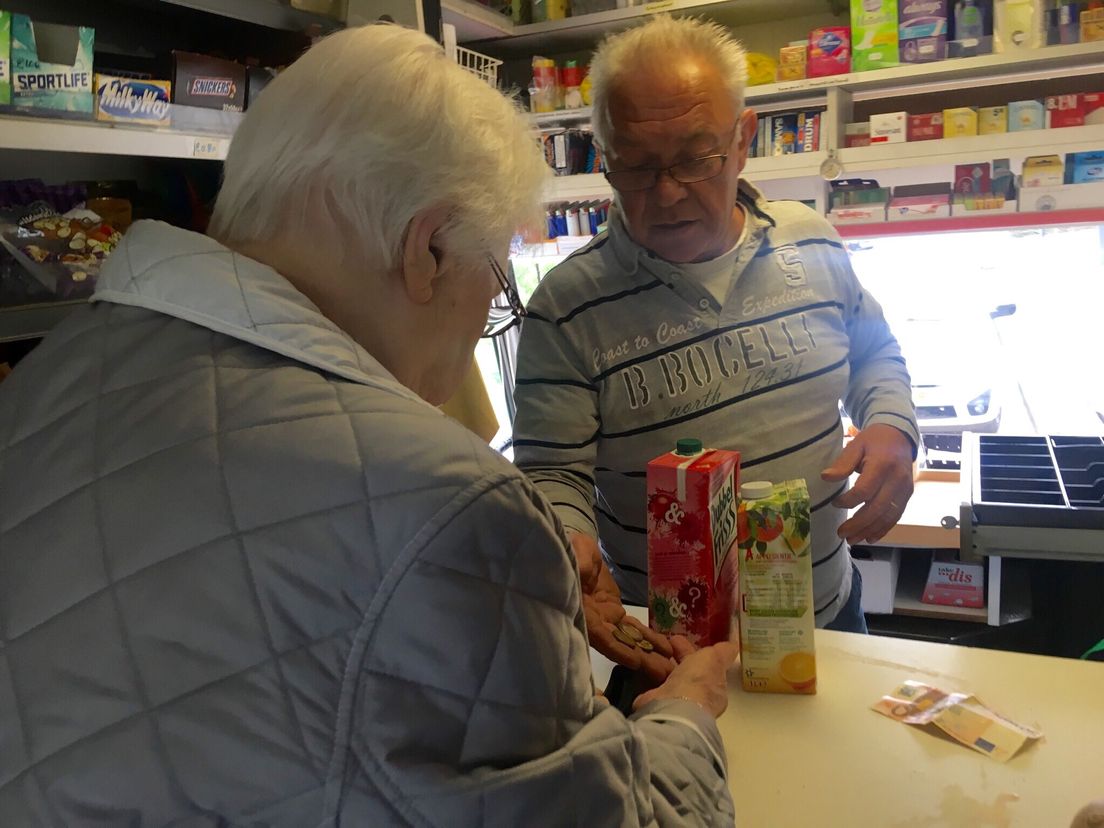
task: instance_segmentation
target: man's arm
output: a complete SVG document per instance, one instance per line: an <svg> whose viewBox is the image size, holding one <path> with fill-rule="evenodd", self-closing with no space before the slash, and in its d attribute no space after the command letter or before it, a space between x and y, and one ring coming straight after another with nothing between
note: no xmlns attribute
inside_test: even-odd
<svg viewBox="0 0 1104 828"><path fill-rule="evenodd" d="M714 720L699 703L661 696L629 720L595 696L576 579L562 532L548 507L521 478L507 474L474 485L426 524L384 580L389 592L370 609L356 640L368 642L356 667L360 678L351 719L345 777L353 791L381 797L408 823L448 826L587 825L732 825L731 805L724 776L724 754Z"/></svg>
<svg viewBox="0 0 1104 828"><path fill-rule="evenodd" d="M845 402L848 413L860 430L877 423L893 426L911 440L914 455L920 440L919 430L912 401L911 380L898 343L883 315L881 305L861 286L848 261L845 266L845 318L850 344L850 380Z"/></svg>

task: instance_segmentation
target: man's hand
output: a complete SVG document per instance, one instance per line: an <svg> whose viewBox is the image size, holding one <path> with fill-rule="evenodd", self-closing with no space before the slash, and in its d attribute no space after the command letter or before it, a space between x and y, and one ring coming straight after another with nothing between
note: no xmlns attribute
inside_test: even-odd
<svg viewBox="0 0 1104 828"><path fill-rule="evenodd" d="M679 636L671 638L674 645L674 652L678 665L662 685L638 696L634 702L634 710L656 699L684 699L695 702L715 717L719 717L727 707L728 699L726 672L733 664L739 651L734 643L725 642L695 650L688 640Z"/></svg>
<svg viewBox="0 0 1104 828"><path fill-rule="evenodd" d="M843 450L833 464L822 472L822 479L831 482L846 480L856 470L860 474L853 487L835 500L832 504L840 508L852 509L861 504L866 504L838 528L838 535L852 544L877 542L898 522L913 491L912 444L903 432L889 425L875 424L862 430Z"/></svg>
<svg viewBox="0 0 1104 828"><path fill-rule="evenodd" d="M661 683L674 669L672 644L668 638L627 615L621 600L620 591L609 570L602 560L597 541L588 536L576 533L570 536L571 545L579 564L582 587L582 601L590 645L607 658L632 670L641 670L652 682ZM613 630L619 623L634 626L653 647L653 652L646 652L636 647L630 647L614 637Z"/></svg>

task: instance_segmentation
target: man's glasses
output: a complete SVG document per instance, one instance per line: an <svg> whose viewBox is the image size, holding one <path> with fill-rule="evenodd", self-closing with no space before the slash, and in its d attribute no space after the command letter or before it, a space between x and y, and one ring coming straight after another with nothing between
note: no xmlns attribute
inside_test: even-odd
<svg viewBox="0 0 1104 828"><path fill-rule="evenodd" d="M612 187L621 192L634 192L652 189L657 183L661 174L665 173L678 183L689 184L701 182L718 176L722 171L729 156L727 152L704 156L676 163L667 167L650 168L644 167L607 171L605 177ZM728 142L729 144L735 136L735 129Z"/></svg>
<svg viewBox="0 0 1104 828"><path fill-rule="evenodd" d="M493 256L488 256L489 263L503 294L506 298L508 306L504 308L495 304L491 305L487 322L484 329L483 338L497 337L512 328L520 324L526 313L518 294Z"/></svg>

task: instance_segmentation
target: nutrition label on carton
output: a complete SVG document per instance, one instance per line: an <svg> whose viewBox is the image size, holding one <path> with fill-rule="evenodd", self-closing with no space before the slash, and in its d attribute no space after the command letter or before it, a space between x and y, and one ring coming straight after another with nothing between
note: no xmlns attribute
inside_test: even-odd
<svg viewBox="0 0 1104 828"><path fill-rule="evenodd" d="M793 480L775 485L764 482L745 483L741 490L741 501L738 511L738 544L740 559L740 615L743 687L752 691L792 693L815 693L816 671L814 648L814 621L810 543L810 509L807 488L803 480Z"/></svg>

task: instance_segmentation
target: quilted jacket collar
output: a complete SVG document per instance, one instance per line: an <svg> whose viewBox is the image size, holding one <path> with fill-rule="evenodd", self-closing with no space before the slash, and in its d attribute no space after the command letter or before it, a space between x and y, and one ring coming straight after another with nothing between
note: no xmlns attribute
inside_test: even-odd
<svg viewBox="0 0 1104 828"><path fill-rule="evenodd" d="M397 381L378 361L327 318L307 298L271 267L232 251L210 237L154 221L141 221L134 223L101 271L92 302L109 302L145 308L179 318L260 347L349 380L421 401L418 396Z"/></svg>

